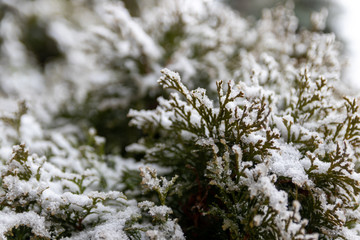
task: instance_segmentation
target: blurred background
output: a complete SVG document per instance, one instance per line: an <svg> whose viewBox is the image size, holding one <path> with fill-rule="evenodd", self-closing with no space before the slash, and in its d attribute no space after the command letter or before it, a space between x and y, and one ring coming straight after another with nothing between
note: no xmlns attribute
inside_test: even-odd
<svg viewBox="0 0 360 240"><path fill-rule="evenodd" d="M166 67L185 72L182 68L187 68L188 76L183 76L189 85L196 78L200 87L206 88L213 79L230 79L233 75L226 76L227 72L220 69L235 70L237 65L229 64L236 57L225 55L223 65L214 60L214 54L221 56L224 51L211 48L217 33L208 37L198 30L192 32L193 38L187 37L181 19L169 10L173 4L169 1L163 12L151 12L147 6L159 0L121 0L108 2L123 2L126 8L126 12L107 11L99 10L95 6L103 1L89 0L70 1L62 0L0 0L0 96L7 101L11 96L14 100L23 99L36 106L31 108L50 126L62 126L69 122L74 122L85 129L93 126L100 135L107 138L107 151L126 153L125 147L136 139L139 133L129 130L127 114L130 108L139 109L151 109L157 106L156 98L162 94L155 83L161 68ZM346 84L338 88L352 87L353 95L360 95L360 50L359 46L360 0L218 0L226 3L239 12L241 16L255 21L261 17L264 8L271 8L284 4L293 4L300 28L312 29L311 18L313 12L327 12L328 18L324 32L335 32L337 40L341 40L343 56L348 59L348 67L344 68L343 79ZM232 31L237 38L250 39L243 32L246 20L228 20ZM7 104L0 104L0 110L6 107L11 112L14 107ZM201 43L208 42L202 50L196 39L201 39ZM126 136L134 136L134 139L118 137L120 133ZM165 24L159 26L159 17ZM146 9L142 17L140 9ZM171 21L170 27L167 27L167 21ZM117 25L112 24L115 18ZM192 48L197 51L186 51ZM214 30L209 26L209 32Z"/></svg>
<svg viewBox="0 0 360 240"><path fill-rule="evenodd" d="M270 8L279 5L291 2L287 0L225 0L229 5L236 9L244 16L248 16L261 17L262 9L266 8ZM305 27L310 27L310 18L311 12L315 11L319 11L324 8L331 9L331 15L334 15L336 11L336 8L332 8L334 1L326 0L293 0L291 4L295 4L295 8L296 14L300 20L300 24Z"/></svg>
<svg viewBox="0 0 360 240"><path fill-rule="evenodd" d="M335 32L338 40L340 40L343 44L343 52L347 66L344 70L344 82L350 85L354 90L354 94L358 95L360 90L360 17L360 1L356 0L294 0L290 3L295 5L295 12L300 21L300 25L306 28L310 27L311 12L320 11L325 8L328 12L327 26L325 29L326 32ZM238 11L244 16L259 18L262 13L262 9L266 8L270 8L277 5L284 4L291 1L283 0L225 0L228 4Z"/></svg>

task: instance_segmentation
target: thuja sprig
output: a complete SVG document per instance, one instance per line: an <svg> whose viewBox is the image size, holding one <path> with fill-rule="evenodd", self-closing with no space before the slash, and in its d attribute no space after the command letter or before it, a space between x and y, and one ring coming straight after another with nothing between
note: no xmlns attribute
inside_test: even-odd
<svg viewBox="0 0 360 240"><path fill-rule="evenodd" d="M87 176L83 175L79 178L75 177L72 179L69 180L74 183L75 183L78 188L78 191L74 192L77 194L83 194L87 187L88 186L84 186L84 180L85 180Z"/></svg>
<svg viewBox="0 0 360 240"><path fill-rule="evenodd" d="M20 144L20 129L22 116L26 114L28 111L28 107L25 101L19 101L18 104L18 110L13 113L12 116L1 116L0 119L1 120L10 126L15 130L17 135L15 141L16 144Z"/></svg>
<svg viewBox="0 0 360 240"><path fill-rule="evenodd" d="M198 189L197 200L189 207L196 210L201 214L207 213L207 216L218 217L222 219L222 229L230 233L233 239L257 237L260 231L262 236L276 238L281 236L280 226L276 224L278 211L276 205L264 209L263 206L278 200L272 199L271 194L276 193L283 198L283 194L274 187L275 192L269 193L267 188L262 189L262 181L275 183L276 179L275 175L269 176L265 169L273 150L279 150L276 141L279 137L278 132L273 130L269 125L270 108L268 98L260 92L247 96L246 94L247 86L243 84L236 85L230 81L225 92L221 81L217 82L218 99L215 103L208 98L205 91L200 89L190 91L182 84L178 75L166 70L161 80L164 87L176 90L181 94L172 93L169 100L160 99L158 108L153 111L147 111L148 115L143 111L133 111L129 115L133 117L132 124L136 124L140 127L152 124L163 129L160 136L167 142L162 143L162 148L150 147L148 154L154 162L166 165L169 156L173 156L171 162L174 163L174 158L181 158L191 165L191 169L195 169L195 178L198 183ZM185 172L181 176L182 180L194 178L185 177L193 172ZM193 214L195 225L200 216ZM297 230L306 224L295 224ZM194 153L201 157L193 161ZM294 228L290 228L288 234L294 234ZM215 199L209 195L209 191L215 194ZM250 184L259 185L254 189ZM170 136L177 136L175 141ZM196 145L189 143L196 140ZM259 219L267 226L262 226ZM157 114L161 116L149 118ZM192 134L184 134L184 130ZM190 200L195 195L190 195Z"/></svg>
<svg viewBox="0 0 360 240"><path fill-rule="evenodd" d="M60 225L63 229L63 231L59 233L58 238L69 236L75 231L76 232L84 230L87 227L98 224L102 222L101 215L105 213L110 210L106 203L110 201L112 202L113 207L117 205L124 205L122 201L126 200L126 196L119 192L113 192L103 193L94 191L87 194L82 195L82 198L87 200L82 202L74 200L79 194L69 192L62 194L63 203L59 207L57 211L48 216L51 221ZM89 221L89 217L91 220Z"/></svg>
<svg viewBox="0 0 360 240"><path fill-rule="evenodd" d="M341 112L337 105L331 106L329 99L330 88L323 77L313 82L305 71L297 82L298 87L291 98L291 103L284 111L271 113L271 95L266 95L255 87L249 87L242 83L235 84L230 81L225 90L221 81L217 83L218 99L213 101L209 99L203 89L189 90L181 81L179 75L168 70L164 70L160 82L164 88L174 90L169 100L161 98L157 110L147 111L132 111L130 115L133 119L131 123L140 127L152 125L161 130L157 140L146 140L147 155L153 162L178 168L177 164L185 164L196 170L194 177L189 177L193 172L182 172L180 180L196 179L199 190L197 196L200 201L190 201L192 209L197 209L198 213L216 218L220 216L223 230L228 232L232 239L251 238L262 236L266 239L317 239L319 234L330 236L327 232L331 232L347 224L347 220L335 211L355 210L355 197L359 192L359 186L353 171L352 150L347 150L356 140L359 133L357 107L354 101L345 101L347 113L345 123L337 126L326 118L329 111ZM296 164L295 176L290 175L279 167L277 161L288 164ZM324 140L324 131L315 132L328 124L328 129ZM334 141L329 141L333 133L338 134ZM193 214L195 225L200 216ZM286 204L297 201L293 208ZM284 141L280 139L279 131L283 135ZM187 194L190 199L195 195ZM343 237L342 233L335 236ZM314 211L320 208L324 211Z"/></svg>
<svg viewBox="0 0 360 240"><path fill-rule="evenodd" d="M169 182L165 177L161 176L160 179L157 175L157 171L155 169L148 167L144 167L146 168L140 168L140 174L142 178L142 182L141 183L144 188L144 189L153 191L157 192L161 205L165 205L165 201L168 194L175 182L178 177L179 176L174 176Z"/></svg>
<svg viewBox="0 0 360 240"><path fill-rule="evenodd" d="M8 164L8 168L7 172L2 176L6 176L10 175L14 176L18 176L20 180L29 180L32 175L32 172L29 165L28 164L28 159L29 155L28 151L25 146L25 144L21 144L13 147L13 153L11 158Z"/></svg>
<svg viewBox="0 0 360 240"><path fill-rule="evenodd" d="M346 143L344 143L344 147L341 147L339 143L338 143L335 150L327 153L322 157L314 154L308 153L307 156L311 162L310 168L306 170L306 171L309 176L316 184L316 186L321 187L327 194L329 200L334 201L334 199L342 199L346 203L354 203L355 198L360 191L359 181L355 180L352 175L354 173L354 169L352 160L349 156ZM324 162L329 164L325 164L326 168L324 170ZM331 199L331 196L336 197ZM318 166L322 164L322 167Z"/></svg>
<svg viewBox="0 0 360 240"><path fill-rule="evenodd" d="M345 106L347 111L347 115L345 120L346 126L344 137L343 136L344 140L348 140L350 144L354 146L354 147L358 147L360 144L360 124L359 107L355 99L351 100L350 99L345 97L344 99L345 101Z"/></svg>
<svg viewBox="0 0 360 240"><path fill-rule="evenodd" d="M331 89L327 83L327 81L324 77L320 77L315 81L311 79L307 69L305 69L303 73L300 74L299 78L297 78L295 82L296 90L295 94L296 98L291 102L290 107L292 110L291 115L295 123L303 123L308 121L315 116L319 120L319 117L324 116L333 108L333 106L325 104L324 100ZM321 115L320 112L324 112L324 115Z"/></svg>
<svg viewBox="0 0 360 240"><path fill-rule="evenodd" d="M0 209L7 207L14 209L18 212L28 211L37 205L38 198L46 188L43 184L38 184L41 177L41 169L44 163L45 158L38 158L36 155L30 156L25 144L21 144L13 147L13 153L5 168L1 174L1 190L3 190L0 194ZM14 187L19 187L20 190L14 191ZM25 187L28 183L30 187Z"/></svg>
<svg viewBox="0 0 360 240"><path fill-rule="evenodd" d="M191 91L182 83L179 75L167 69L162 70L163 75L158 82L166 89L172 89L181 94L185 101L182 100L179 95L175 93L171 94L171 99L167 101L160 99L160 106L168 112L174 112L175 118L169 119L172 123L171 127L177 132L185 130L199 137L219 139L223 138L235 144L238 144L243 141L243 136L247 136L253 132L260 132L265 129L267 141L280 137L267 129L267 123L270 112L267 101L268 97L262 96L260 92L258 97L246 97L240 87L240 85L236 85L230 80L227 85L227 91L224 93L222 80L217 82L218 103L219 107L214 107L214 102L208 98L204 89L199 88ZM130 111L129 117L137 116L130 121L133 124L153 121L143 114L137 114L145 112ZM272 148L275 147L271 144L267 147ZM143 117L143 122L138 119ZM266 148L263 149L266 153Z"/></svg>

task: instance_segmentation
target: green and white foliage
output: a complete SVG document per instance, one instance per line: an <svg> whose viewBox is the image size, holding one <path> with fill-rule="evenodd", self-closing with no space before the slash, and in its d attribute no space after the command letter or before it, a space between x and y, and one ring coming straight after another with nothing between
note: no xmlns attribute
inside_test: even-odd
<svg viewBox="0 0 360 240"><path fill-rule="evenodd" d="M126 196L118 190L123 189L122 173L125 169L134 170L143 165L128 159L124 159L119 156L104 155L104 139L96 135L96 130L90 129L85 143L77 139L76 132L71 129L41 129L37 122L30 114L25 103L20 101L17 112L1 116L3 132L1 150L0 175L0 239L20 238L53 239L82 239L95 238L131 239L135 238L144 239L154 231L161 236L174 236L174 239L182 239L183 235L181 229L174 219L170 219L170 212L166 213L162 221L152 221L147 209L143 210L135 200L127 200ZM30 152L24 143L14 146L11 152L10 146L22 142L33 146L32 151L43 155L42 157ZM37 130L36 134L31 134L31 128ZM152 214L157 209L150 209ZM164 213L160 211L156 216Z"/></svg>
<svg viewBox="0 0 360 240"><path fill-rule="evenodd" d="M264 11L263 16L259 21L251 21L243 18L228 7L216 1L166 0L102 1L65 1L59 0L45 1L41 0L29 1L24 0L10 1L3 0L1 4L2 16L0 34L2 48L1 61L1 89L13 98L24 98L38 103L43 98L49 99L46 103L36 104L36 111L42 114L42 121L46 120L52 124L51 117L57 113L82 126L93 127L108 140L107 152L124 152L124 146L136 140L136 132L129 130L126 117L129 108L150 109L156 107L156 98L160 93L156 83L160 70L165 67L178 72L183 76L183 81L192 88L202 87L208 90L211 96L215 96L216 88L213 82L220 79L246 80L255 73L261 83L266 83L274 89L287 88L288 79L295 79L297 70L306 66L312 76L323 75L330 81L339 77L341 67L338 58L338 45L333 34L325 34L318 31L299 30L297 19L289 6ZM314 26L322 26L322 17L314 18ZM130 137L119 140L118 133L126 133ZM33 93L42 97L34 101ZM72 104L68 104L68 99L72 99ZM30 76L33 81L26 81Z"/></svg>
<svg viewBox="0 0 360 240"><path fill-rule="evenodd" d="M165 89L176 90L170 94L169 99L159 98L159 106L154 110L143 111L130 110L131 124L139 127L149 135L140 142L146 150L146 160L169 167L180 176L178 180L184 195L189 197L196 187L203 188L200 199L195 205L200 214L216 219L220 217L223 231L228 231L231 239L333 239L337 238L354 239L358 237L358 196L360 191L359 178L355 165L358 160L359 125L360 121L357 102L347 98L340 100L336 97L325 78L312 79L307 70L301 72L289 92L293 94L284 96L258 84L248 85L243 82L235 83L231 81L225 84L221 81L216 82L218 98L210 99L204 89L189 90L181 81L178 73L163 69L163 75L158 82ZM192 185L197 177L199 186ZM159 136L154 140L154 133Z"/></svg>
<svg viewBox="0 0 360 240"><path fill-rule="evenodd" d="M152 202L148 202L152 206L147 209L158 222L146 225L139 225L137 222L142 216L135 200L128 201L122 193L115 191L104 192L92 191L90 186L97 180L96 175L86 170L83 174L67 173L62 171L54 165L35 155L30 156L24 145L19 145L14 147L12 158L8 162L1 175L1 185L2 191L0 195L1 217L1 237L34 237L42 239L57 239L69 237L73 239L86 239L90 238L101 239L105 238L122 239L127 239L134 234L135 229L138 236L147 229L146 234L150 234L154 231L161 235L172 236L176 239L182 239L182 233L180 227L168 217L172 210L164 206L168 212L156 208ZM144 203L140 203L141 208L145 208Z"/></svg>
<svg viewBox="0 0 360 240"><path fill-rule="evenodd" d="M340 81L342 64L339 44L332 33L322 33L326 12L314 13L312 31L300 28L291 4L264 11L260 20L245 19L219 1L191 0L97 0L64 1L60 0L0 0L0 183L0 239L287 239L358 239L360 230L358 206L359 198L359 109L355 99L343 96L346 89Z"/></svg>

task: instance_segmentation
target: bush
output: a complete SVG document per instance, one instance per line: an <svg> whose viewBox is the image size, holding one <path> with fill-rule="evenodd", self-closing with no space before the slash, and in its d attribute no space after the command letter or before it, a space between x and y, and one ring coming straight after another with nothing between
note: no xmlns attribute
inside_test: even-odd
<svg viewBox="0 0 360 240"><path fill-rule="evenodd" d="M300 28L290 4L265 11L258 21L243 18L222 3L202 0L72 1L17 0L0 3L1 72L0 97L2 103L0 159L0 237L6 239L272 239L358 239L360 234L358 200L360 191L359 174L360 115L357 100L348 96L341 80L340 46L333 33L322 33L326 12L313 13L311 30Z"/></svg>

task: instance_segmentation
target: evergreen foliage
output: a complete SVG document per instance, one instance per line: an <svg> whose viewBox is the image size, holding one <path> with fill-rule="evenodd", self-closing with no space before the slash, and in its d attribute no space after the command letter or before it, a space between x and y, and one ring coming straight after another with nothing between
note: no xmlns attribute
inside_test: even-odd
<svg viewBox="0 0 360 240"><path fill-rule="evenodd" d="M330 92L325 79L312 80L305 71L295 82L296 90L293 97L287 106L279 109L274 99L278 99L274 94L264 90L261 86L248 86L243 83L235 84L230 81L224 91L222 81L217 82L218 99L210 100L203 89L190 90L182 83L178 74L164 68L159 83L163 88L176 90L167 101L160 97L159 105L155 110L145 111L130 111L129 116L133 118L131 124L141 127L144 131L156 129L158 137L154 142L153 132L141 141L146 151L145 160L169 167L179 176L182 195L180 199L192 198L192 194L199 188L197 199L193 204L192 214L200 214L210 223L220 224L215 220L220 217L223 231L228 231L228 236L232 239L309 239L323 238L330 239L340 238L347 239L347 226L354 221L358 204L356 199L359 193L359 175L355 170L357 138L352 132L357 132L359 127L357 103L346 98L335 108L334 96ZM338 118L342 123L332 121ZM350 135L356 138L350 140ZM188 172L185 168L193 170Z"/></svg>
<svg viewBox="0 0 360 240"><path fill-rule="evenodd" d="M359 185L360 129L359 105L356 98L348 96L341 78L342 64L339 45L333 33L323 33L327 12L313 13L311 30L300 28L291 3L264 11L260 20L244 19L221 2L200 0L68 1L59 0L9 1L0 1L0 191L0 239L243 239L360 239Z"/></svg>

